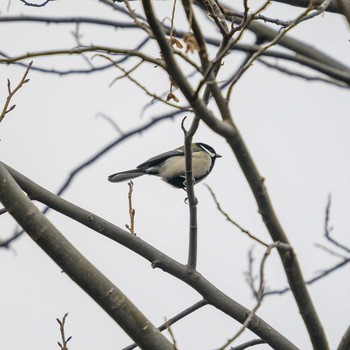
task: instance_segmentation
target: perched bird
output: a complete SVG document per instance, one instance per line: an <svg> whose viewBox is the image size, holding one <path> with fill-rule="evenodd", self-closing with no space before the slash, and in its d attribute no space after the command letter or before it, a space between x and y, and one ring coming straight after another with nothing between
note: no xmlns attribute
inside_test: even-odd
<svg viewBox="0 0 350 350"><path fill-rule="evenodd" d="M146 174L153 175L161 177L163 181L177 188L186 189L185 161L184 146L182 146L170 151L166 152L153 157L141 164L135 169L121 172L110 175L107 179L111 182L119 182L131 180ZM210 146L203 143L192 143L192 170L195 184L203 180L212 170L216 159L222 157Z"/></svg>

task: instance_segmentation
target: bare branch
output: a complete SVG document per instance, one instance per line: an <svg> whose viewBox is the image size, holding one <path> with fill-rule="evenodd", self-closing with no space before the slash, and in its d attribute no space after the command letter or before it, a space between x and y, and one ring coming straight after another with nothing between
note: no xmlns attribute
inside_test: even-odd
<svg viewBox="0 0 350 350"><path fill-rule="evenodd" d="M160 326L157 328L161 331L163 331L173 324L187 316L197 310L206 305L209 303L205 300L201 300L173 317L168 320ZM122 349L123 350L132 350L138 346L136 344L132 344Z"/></svg>
<svg viewBox="0 0 350 350"><path fill-rule="evenodd" d="M258 62L268 67L279 71L280 72L303 79L307 81L311 81L324 82L324 83L333 85L337 87L348 89L350 88L350 86L348 83L338 82L336 80L332 80L323 78L320 76L310 76L303 73L296 72L284 67L282 67L276 64L272 64L267 61L262 59L258 59Z"/></svg>
<svg viewBox="0 0 350 350"><path fill-rule="evenodd" d="M350 26L350 4L344 0L337 0L336 3L339 9L339 12L343 14L347 21Z"/></svg>
<svg viewBox="0 0 350 350"><path fill-rule="evenodd" d="M179 106L175 104L171 103L155 94L150 92L147 88L138 81L132 77L131 77L130 73L137 68L144 62L142 61L135 66L131 69L132 70L127 71L122 67L114 62L114 66L116 67L124 73L124 75L120 77L114 79L110 85L111 86L115 81L124 77L126 77L148 95L154 99L160 101L169 106L185 111L190 112L190 109L186 107ZM110 58L104 55L98 54L95 56L99 56L104 58L110 61L111 62L113 62Z"/></svg>
<svg viewBox="0 0 350 350"><path fill-rule="evenodd" d="M347 258L335 265L330 268L326 269L318 274L314 277L306 281L305 282L306 285L311 285L316 282L320 280L328 275L350 263L350 258ZM286 293L290 291L290 287L285 287L284 289L276 290L269 291L265 292L265 295L272 295L276 294L281 295Z"/></svg>
<svg viewBox="0 0 350 350"><path fill-rule="evenodd" d="M30 80L27 77L32 66L33 62L32 60L27 67L27 68L22 78L16 87L12 90L10 81L8 78L7 83L8 95L2 110L0 114L0 123L4 118L6 114L10 112L14 109L16 105L13 105L9 107L11 100L16 93L22 88L24 84L25 84Z"/></svg>
<svg viewBox="0 0 350 350"><path fill-rule="evenodd" d="M350 347L350 326L349 326L342 338L340 343L337 349L338 350L348 350Z"/></svg>
<svg viewBox="0 0 350 350"><path fill-rule="evenodd" d="M100 46L90 46L88 47L79 48L56 50L52 50L40 51L17 56L8 58L0 58L0 63L10 63L24 60L29 58L38 57L43 57L61 55L79 55L86 52L93 52L91 53L101 52L107 54L111 54L124 55L138 57L145 61L161 67L165 70L165 67L161 61L146 55L138 51L130 50L119 49L110 47Z"/></svg>
<svg viewBox="0 0 350 350"><path fill-rule="evenodd" d="M349 67L312 46L307 44L301 40L295 39L287 35L281 37L277 44L294 52L297 54L310 59L317 62L324 64L341 71L349 72ZM270 27L256 21L252 21L249 26L248 29L255 34L256 37L262 42L269 42L273 40L280 34L279 31L275 30ZM225 11L231 11L230 7L225 6ZM307 5L303 7L306 7L309 5L310 1L307 0Z"/></svg>
<svg viewBox="0 0 350 350"><path fill-rule="evenodd" d="M37 244L53 259L58 266L105 310L124 330L137 343L144 349L151 350L173 350L173 346L130 301L124 294L85 258L56 228L32 203L25 195L19 186L8 172L3 164L4 163L0 163L0 200L18 222L33 240Z"/></svg>
<svg viewBox="0 0 350 350"><path fill-rule="evenodd" d="M214 20L220 31L223 36L227 35L229 31L229 29L224 16L216 0L200 0L204 5L207 10L210 17Z"/></svg>
<svg viewBox="0 0 350 350"><path fill-rule="evenodd" d="M72 182L79 173L87 167L89 166L119 144L136 135L142 134L145 131L151 128L155 125L163 121L167 120L172 119L176 116L182 112L180 111L176 111L171 113L167 113L153 119L147 123L128 132L124 133L119 137L97 152L87 160L73 169L67 178L61 186L57 192L58 196L62 195Z"/></svg>
<svg viewBox="0 0 350 350"><path fill-rule="evenodd" d="M68 350L67 344L72 338L70 335L67 339L65 333L65 322L68 315L68 313L67 313L63 316L62 320L56 319L60 326L60 331L62 343L58 342L58 346L59 345L61 349L59 350Z"/></svg>
<svg viewBox="0 0 350 350"><path fill-rule="evenodd" d="M260 268L260 278L259 287L257 293L257 303L252 310L251 310L242 326L239 330L233 337L229 338L225 344L217 350L224 350L228 346L242 334L246 330L252 319L261 305L264 297L264 287L265 283L264 270L267 259L274 248L282 249L288 251L292 248L287 244L280 242L275 242L268 246L265 252L261 261Z"/></svg>
<svg viewBox="0 0 350 350"><path fill-rule="evenodd" d="M287 26L286 28L282 29L276 37L268 43L262 45L258 51L253 54L245 65L241 67L236 76L232 81L229 87L227 94L227 98L229 101L233 88L242 75L246 72L256 59L260 57L263 53L271 47L278 43L280 39L299 23L302 19L307 17L311 10L311 8L308 8L304 11Z"/></svg>
<svg viewBox="0 0 350 350"><path fill-rule="evenodd" d="M5 248L9 249L10 248L10 244L17 239L23 234L23 231L19 231L19 232L16 231L11 237L4 240L0 241L0 248Z"/></svg>
<svg viewBox="0 0 350 350"><path fill-rule="evenodd" d="M153 267L157 267L179 279L186 283L199 293L207 302L239 322L243 324L250 311L226 295L206 279L197 271L189 270L186 266L179 263L141 239L97 216L53 194L36 184L13 169L6 166L24 191L30 194L42 203L88 227L133 251L151 262ZM248 327L253 332L273 348L287 350L298 350L297 347L262 319L255 315ZM0 186L4 184L0 180ZM115 308L118 312L120 308ZM1 186L0 188L0 197L1 195Z"/></svg>
<svg viewBox="0 0 350 350"><path fill-rule="evenodd" d="M61 76L65 75L76 74L87 74L96 73L101 71L106 70L115 66L115 64L120 64L130 59L129 55L122 58L109 64L97 67L91 67L84 69L68 69L64 70L54 69L50 69L42 67L36 66L31 68L32 71L42 72L43 73L56 74ZM134 51L138 51L149 41L149 37L144 38L134 49ZM17 65L21 67L28 67L24 63L20 62L11 63ZM0 52L0 56L7 58L11 57L3 52Z"/></svg>
<svg viewBox="0 0 350 350"><path fill-rule="evenodd" d="M336 246L341 249L347 252L348 253L350 253L350 248L349 248L344 245L340 243L330 236L331 233L334 227L330 226L330 219L331 199L331 194L329 194L328 197L328 201L326 206L325 217L325 236L327 240L328 240Z"/></svg>
<svg viewBox="0 0 350 350"><path fill-rule="evenodd" d="M194 135L198 128L200 120L196 115L188 132L185 128L184 124L186 117L183 120L181 126L184 133L184 149L185 153L186 183L186 190L188 198L189 212L189 248L187 266L189 269L194 270L196 269L197 259L197 244L198 234L197 211L197 206L198 202L195 196L194 188L195 180L193 176L192 161L192 140Z"/></svg>
<svg viewBox="0 0 350 350"><path fill-rule="evenodd" d="M169 333L173 343L174 349L175 350L179 350L177 346L176 340L173 332L171 326L168 326L167 329Z"/></svg>
<svg viewBox="0 0 350 350"><path fill-rule="evenodd" d="M152 32L149 27L148 25L143 22L142 23L137 15L136 16L135 10L132 9L128 0L123 0L127 9L129 13L131 18L134 20L135 25L144 31L152 38L153 38Z"/></svg>
<svg viewBox="0 0 350 350"><path fill-rule="evenodd" d="M54 0L46 0L43 2L38 4L34 3L31 3L25 0L21 0L19 1L23 3L27 6L32 7L43 7L49 3L50 2L56 1Z"/></svg>
<svg viewBox="0 0 350 350"><path fill-rule="evenodd" d="M245 229L241 226L228 215L222 208L219 202L218 201L216 196L214 192L210 186L206 184L204 184L208 189L216 205L218 210L225 216L226 220L233 224L235 226L249 237L259 243L266 247L269 247L269 245L258 238Z"/></svg>
<svg viewBox="0 0 350 350"><path fill-rule="evenodd" d="M307 8L305 7L309 6L310 0L270 0L272 1L282 3L293 6ZM339 8L339 3L338 5L336 1L334 1L325 9L329 12L338 13L342 13L340 9ZM321 5L325 1L323 0L313 0L313 7L316 8Z"/></svg>
<svg viewBox="0 0 350 350"><path fill-rule="evenodd" d="M129 191L128 192L128 202L129 212L130 222L130 226L126 224L126 228L131 232L129 233L136 235L135 230L134 222L135 216L135 210L132 205L132 200L133 186L134 186L132 181L128 182Z"/></svg>
<svg viewBox="0 0 350 350"><path fill-rule="evenodd" d="M266 343L264 340L258 339L254 339L234 347L231 347L230 350L243 350L253 346Z"/></svg>

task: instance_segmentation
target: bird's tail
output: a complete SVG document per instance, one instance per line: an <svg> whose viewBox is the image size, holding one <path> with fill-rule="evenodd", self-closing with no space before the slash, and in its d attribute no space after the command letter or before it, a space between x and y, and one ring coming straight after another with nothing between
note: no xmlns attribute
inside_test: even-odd
<svg viewBox="0 0 350 350"><path fill-rule="evenodd" d="M121 182L131 180L140 176L145 175L145 172L138 169L133 169L135 170L130 170L116 173L109 176L108 179L111 182Z"/></svg>

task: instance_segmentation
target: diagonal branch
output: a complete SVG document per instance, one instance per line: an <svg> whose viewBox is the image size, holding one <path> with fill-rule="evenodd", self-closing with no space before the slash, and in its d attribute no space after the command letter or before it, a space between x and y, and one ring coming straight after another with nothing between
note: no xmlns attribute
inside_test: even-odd
<svg viewBox="0 0 350 350"><path fill-rule="evenodd" d="M267 247L269 247L269 245L258 238L245 229L230 217L222 208L214 192L210 186L206 184L204 184L208 189L213 198L218 210L225 216L226 220L233 224L236 227L242 232L252 239L264 246Z"/></svg>
<svg viewBox="0 0 350 350"><path fill-rule="evenodd" d="M1 162L0 165L0 200L10 213L29 235L72 280L76 283L110 315L123 329L142 349L155 350L173 350L173 346L132 303L123 293L85 258L56 228L33 204L25 195Z"/></svg>
<svg viewBox="0 0 350 350"><path fill-rule="evenodd" d="M254 195L264 222L270 234L274 241L279 241L290 245L286 235L275 213L262 177L257 168L238 129L231 120L228 122L219 121L206 107L203 101L196 96L173 57L173 51L165 37L163 28L155 16L151 0L142 0L145 13L154 35L157 40L168 68L168 72L176 83L193 108L196 115L200 117L211 129L226 139L237 159ZM323 328L305 284L301 269L296 256L293 251L287 251L278 249L288 280L290 286L307 329L312 343L315 349L320 350L328 350L328 343ZM230 119L230 116L224 115L223 119Z"/></svg>
<svg viewBox="0 0 350 350"><path fill-rule="evenodd" d="M155 248L141 239L97 216L51 193L11 168L6 166L23 190L42 203L74 220L122 245L151 262L153 267L157 267L184 282L190 286L200 294L206 301L232 318L243 324L250 311L225 294L211 283L198 272L189 269ZM298 348L271 326L262 319L255 315L247 328L253 332L262 339L274 349L293 350L298 350Z"/></svg>
<svg viewBox="0 0 350 350"><path fill-rule="evenodd" d="M16 87L12 90L11 87L11 83L9 79L7 81L8 96L7 97L4 105L2 110L0 114L0 123L4 118L6 114L10 112L14 109L16 105L12 105L10 108L9 105L13 97L23 86L25 84L30 80L26 78L28 75L33 63L33 61L31 61L27 67L27 68L22 78Z"/></svg>
<svg viewBox="0 0 350 350"><path fill-rule="evenodd" d="M202 300L194 304L168 320L160 326L158 328L161 332L167 329L173 324L180 320L199 309L204 306L209 304L206 300ZM136 344L132 344L122 349L123 350L132 350L138 346Z"/></svg>
<svg viewBox="0 0 350 350"><path fill-rule="evenodd" d="M266 342L260 339L253 339L255 340L251 340L247 342L246 342L234 347L231 347L230 350L244 350L248 348L256 345L263 344Z"/></svg>
<svg viewBox="0 0 350 350"><path fill-rule="evenodd" d="M348 350L350 347L350 326L349 326L346 331L342 338L340 343L337 349L338 350Z"/></svg>

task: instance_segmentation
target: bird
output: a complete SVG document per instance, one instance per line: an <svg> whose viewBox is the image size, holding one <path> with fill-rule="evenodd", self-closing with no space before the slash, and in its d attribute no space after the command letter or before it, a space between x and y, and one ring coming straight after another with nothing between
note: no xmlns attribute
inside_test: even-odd
<svg viewBox="0 0 350 350"><path fill-rule="evenodd" d="M152 175L160 177L164 181L174 187L186 190L186 180L185 159L184 146L181 146L173 150L162 153L151 158L139 165L135 169L119 172L111 175L107 178L111 182L121 182L131 180L144 175ZM222 156L216 153L216 151L210 146L204 143L199 142L197 143L192 143L192 172L195 185L207 177L212 170L217 158L221 158Z"/></svg>

